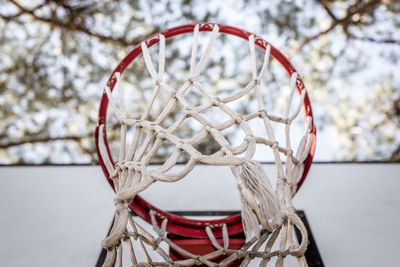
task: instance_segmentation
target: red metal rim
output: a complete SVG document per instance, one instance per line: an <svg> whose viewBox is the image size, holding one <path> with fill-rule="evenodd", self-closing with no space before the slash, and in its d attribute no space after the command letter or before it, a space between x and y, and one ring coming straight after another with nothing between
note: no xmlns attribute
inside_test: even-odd
<svg viewBox="0 0 400 267"><path fill-rule="evenodd" d="M205 230L206 225L220 225L224 222L228 227L228 234L233 235L243 232L240 213L238 214L221 219L215 220L197 220L189 219L166 212L152 205L139 196L137 196L130 205L131 209L146 221L150 222L149 210L154 210L159 220L162 218L168 218L167 232L174 234L187 237L198 238L207 238ZM177 35L193 32L195 25L200 24L199 31L212 31L214 25L218 25L220 33L232 35L248 40L248 38L252 33L246 31L238 28L221 24L211 23L195 23L169 29L153 35L144 40L149 48L159 42L158 35L163 34L167 39ZM104 173L108 181L114 190L114 186L106 167L99 151L99 125L106 125L106 118L108 103L108 99L104 90L103 92L100 104L98 122L95 133L96 145L98 157ZM258 36L254 34L255 38L255 44L262 49L265 50L268 44L271 46L271 56L277 60L287 72L289 76L296 70L285 56L272 45ZM119 64L109 77L107 84L112 92L114 88L116 81L113 77L115 72L123 73L129 65L143 51L139 43ZM312 144L306 161L303 175L298 184L297 190L301 187L306 177L311 166L315 150L316 142L316 128L312 122ZM305 118L308 116L313 117L310 101L307 93L306 93L303 106ZM111 155L107 139L107 135L104 127L103 133L101 133L111 161L114 162ZM215 227L214 231L215 237L221 237L222 233L220 227ZM297 90L300 92L304 85L300 76L297 83Z"/></svg>

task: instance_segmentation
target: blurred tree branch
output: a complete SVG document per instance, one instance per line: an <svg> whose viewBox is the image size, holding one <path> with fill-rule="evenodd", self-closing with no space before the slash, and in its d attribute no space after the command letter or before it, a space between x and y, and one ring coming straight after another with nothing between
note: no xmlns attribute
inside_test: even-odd
<svg viewBox="0 0 400 267"><path fill-rule="evenodd" d="M328 3L332 3L325 0L316 0L324 9L332 20L331 25L326 29L314 35L309 37L304 40L293 50L289 51L288 55L289 57L300 52L303 48L305 46L322 36L327 34L338 26L342 28L348 38L354 38L351 33L349 33L348 29L351 25L355 25L361 22L353 19L353 16L357 14L359 15L370 14L374 12L374 11L382 2L381 0L361 1L357 1L352 5L350 5L347 9L346 15L340 19L335 16L330 8ZM356 39L372 41L372 39L365 37L360 37ZM398 41L390 40L382 43L398 43Z"/></svg>
<svg viewBox="0 0 400 267"><path fill-rule="evenodd" d="M17 13L13 15L5 15L0 13L0 17L6 21L10 21L17 18L18 17L26 13L22 12L18 12L20 13Z"/></svg>
<svg viewBox="0 0 400 267"><path fill-rule="evenodd" d="M9 16L0 15L4 18L8 20L15 18L23 14L28 14L34 19L41 22L47 23L53 26L71 31L75 31L83 33L92 37L94 37L102 41L106 41L115 43L123 46L134 45L142 40L139 38L135 38L129 41L122 37L115 37L103 35L92 31L84 25L76 23L72 20L67 23L60 20L55 16L48 18L36 15L35 11L43 7L45 4L43 3L32 9L28 9L24 7L20 4L13 0L7 0L13 4L21 11L15 15ZM58 2L57 0L53 2L61 6L70 11L74 9L65 3ZM48 3L47 1L44 3Z"/></svg>
<svg viewBox="0 0 400 267"><path fill-rule="evenodd" d="M353 36L352 38L356 40L366 41L375 43L388 44L395 44L400 45L400 40L390 39L377 39L370 37L359 37Z"/></svg>
<svg viewBox="0 0 400 267"><path fill-rule="evenodd" d="M322 6L330 17L335 21L337 21L338 20L336 16L333 13L328 5L327 1L325 0L317 0L317 1L321 6L322 4Z"/></svg>
<svg viewBox="0 0 400 267"><path fill-rule="evenodd" d="M24 144L33 143L43 143L53 141L65 140L80 141L81 139L89 137L89 135L84 136L80 136L70 135L72 136L52 137L48 136L42 137L34 137L23 139L25 140L12 141L5 143L0 144L0 149L4 149L15 146L19 146Z"/></svg>

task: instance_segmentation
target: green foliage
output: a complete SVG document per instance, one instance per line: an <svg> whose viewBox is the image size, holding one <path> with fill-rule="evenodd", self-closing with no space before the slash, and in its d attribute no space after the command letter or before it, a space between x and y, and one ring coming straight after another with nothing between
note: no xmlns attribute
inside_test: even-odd
<svg viewBox="0 0 400 267"><path fill-rule="evenodd" d="M0 163L6 164L25 163L85 163L97 161L93 133L96 124L98 104L105 81L112 70L128 51L146 37L160 30L186 23L202 21L220 22L248 29L264 37L290 57L300 72L308 88L316 116L316 123L324 133L332 133L334 148L330 159L357 160L399 160L400 143L399 128L399 93L400 81L396 72L400 55L398 34L400 26L400 3L396 1L365 0L361 1L328 1L324 0L274 1L247 0L235 1L211 1L206 5L201 0L161 1L137 1L131 0L109 1L29 1L0 0L0 152ZM127 83L137 84L145 73L145 68L125 77ZM222 66L220 71L240 84L244 83ZM198 146L206 153L212 153L216 147ZM178 48L169 56L178 58L181 54ZM323 143L330 140L319 140L319 146L324 147ZM239 52L236 56L240 61ZM158 160L163 160L162 154Z"/></svg>

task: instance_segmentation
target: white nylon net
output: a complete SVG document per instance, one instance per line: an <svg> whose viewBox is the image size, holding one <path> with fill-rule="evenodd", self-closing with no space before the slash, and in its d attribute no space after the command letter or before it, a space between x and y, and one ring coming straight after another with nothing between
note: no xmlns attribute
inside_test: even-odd
<svg viewBox="0 0 400 267"><path fill-rule="evenodd" d="M246 266L254 259L259 259L262 267L275 257L275 266L282 266L286 256L290 255L296 258L300 266L307 266L304 256L308 241L305 227L295 212L292 201L299 180L303 173L304 164L311 146L312 134L311 116L306 119L306 130L295 152L293 151L290 138L290 126L302 109L305 93L303 87L297 105L293 109L292 102L298 80L297 72L291 75L290 90L283 116L274 115L268 112L265 106L261 84L267 71L270 55L270 45L266 49L260 70L258 72L255 41L263 41L252 35L248 38L252 78L244 88L228 96L218 97L199 81L199 77L205 69L215 41L219 34L218 25L211 25L213 29L205 50L197 62L200 23L194 27L189 76L177 90L164 81L165 65L166 41L162 33L155 37L159 39L158 69L155 68L146 41L141 44L145 65L155 84L153 93L140 117L130 118L127 114L123 87L117 85L121 78L121 73L115 73L116 84L114 89L119 91L119 101L114 101L109 87L105 88L109 101L109 105L121 125L119 158L114 168L109 157L102 137L99 138L100 153L114 183L116 192L115 204L116 210L115 221L110 234L102 243L108 252L104 266L112 266L115 260L117 266L122 266L123 247L128 251L130 264L134 266L188 266L202 263L208 266L225 266L237 259L243 258L242 266ZM211 227L206 227L206 233L215 248L214 252L204 255L195 255L174 244L167 236L166 227L169 219L164 219L160 226L156 219L157 213L153 211L150 214L156 237L144 229L129 213L128 206L135 196L155 182L175 182L186 176L198 164L221 165L230 166L239 190L242 204L242 218L247 241L240 250L229 249L229 237L226 225L222 224L223 244L217 242ZM273 153L277 175L277 183L274 189L260 164L253 159L257 144L263 145ZM241 115L228 104L249 94L255 94L259 111ZM203 130L189 138L179 137L176 133L180 126L190 118L201 124ZM166 141L175 147L163 164L155 169L150 170L148 166ZM239 146L232 146L221 132L235 124L246 134ZM203 155L195 146L211 136L219 145L221 149L209 155ZM169 99L155 119L150 119L150 113L162 91L168 93ZM219 109L228 116L227 120L213 123L205 117L203 113L213 108ZM193 106L185 99L185 94L189 89L196 90L206 99L201 105ZM163 123L177 105L183 106L184 113L170 126L163 128ZM284 125L285 133L284 146L277 141L271 126L272 122ZM249 122L257 118L261 119L266 132L266 136L256 136ZM163 242L189 259L175 262L162 247ZM190 157L183 168L176 172L171 172L183 153L187 153ZM139 262L134 244L138 245L145 256L144 262ZM302 236L299 244L293 237L293 227L300 229ZM211 260L219 255L230 255L217 265ZM163 261L154 261L148 250L155 251ZM132 139L127 141L127 130L133 129ZM104 125L100 125L99 132L103 133ZM282 162L281 155L284 155L285 163Z"/></svg>

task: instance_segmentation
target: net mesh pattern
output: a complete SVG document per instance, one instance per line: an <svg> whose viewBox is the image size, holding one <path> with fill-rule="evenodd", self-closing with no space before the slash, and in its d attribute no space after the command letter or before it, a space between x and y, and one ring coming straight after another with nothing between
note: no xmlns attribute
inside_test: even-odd
<svg viewBox="0 0 400 267"><path fill-rule="evenodd" d="M194 27L189 77L177 90L163 81L165 69L165 37L162 33L154 37L158 39L159 49L158 70L154 67L147 44L149 40L142 42L141 47L147 69L154 81L155 86L152 96L140 118L129 118L126 113L123 87L118 85L121 79L121 72L114 73L115 84L113 89L119 91L119 101L113 100L110 87L105 87L110 107L114 112L121 126L119 159L115 165L111 162L103 138L99 137L99 147L101 156L115 186L116 194L115 202L116 212L115 220L109 236L102 242L107 251L107 258L103 266L111 266L116 261L117 266L122 266L122 253L123 247L128 250L131 266L189 266L199 264L210 266L225 266L237 259L243 258L242 266L248 265L253 259L259 258L263 267L274 257L276 266L282 266L284 258L289 255L294 256L298 261L300 266L307 266L304 256L308 241L306 229L293 208L292 199L303 172L304 164L311 146L312 132L311 116L306 118L306 129L297 149L293 151L290 140L290 125L300 112L304 102L306 91L297 73L291 74L290 91L284 116L272 115L266 110L260 85L267 71L271 48L267 44L261 69L257 71L255 43L265 41L251 34L248 39L251 64L252 79L245 87L231 95L224 97L215 96L199 82L198 78L206 67L214 43L220 31L217 24L198 24ZM164 218L154 211L150 212L153 229L157 235L153 236L131 217L128 207L135 196L155 182L175 182L186 176L198 164L221 165L231 166L242 200L244 228L248 240L240 250L229 249L229 236L226 224L218 225L222 230L222 241L218 242L213 233L213 227L208 226L204 229L216 251L205 255L195 255L173 243L167 236L168 219ZM261 144L273 151L277 174L277 185L274 191L267 180L258 200L253 190L257 190L253 176L259 176L265 179L259 166L253 159L257 144ZM227 104L245 96L251 92L255 92L258 108L257 112L241 115ZM185 139L174 134L188 117L194 119L202 125L202 130L191 138ZM153 171L148 168L151 161L166 141L174 145L173 151L162 165ZM239 145L232 147L221 131L235 125L239 126L246 135ZM149 120L149 114L162 89L169 94L169 101L155 120ZM205 155L196 149L196 145L205 140L210 134L221 148L211 155ZM212 32L204 52L197 63L199 28L210 27ZM210 122L202 113L212 108L218 108L228 115L229 119L216 123ZM207 100L199 106L191 106L184 97L189 88L195 89ZM169 127L163 127L162 124L177 104L184 108L183 114ZM266 136L256 136L248 123L255 118L261 118L266 131ZM281 123L285 128L285 145L278 143L273 132L272 122ZM160 247L161 242L188 258L185 260L175 261ZM180 171L170 172L178 161L183 151L191 157ZM145 262L139 262L132 242L137 242L145 257ZM295 108L291 110L292 100L297 86L301 88L300 98ZM303 235L299 243L293 239L293 227L297 227ZM164 261L154 261L147 250L154 250ZM127 130L130 126L135 130L131 142L127 142ZM217 264L211 260L222 255L228 255L223 261ZM265 207L267 211L263 211L261 200L267 203ZM100 125L100 134L104 131L104 125ZM138 146L140 138L144 140L142 145ZM281 154L285 156L285 165L282 161Z"/></svg>

